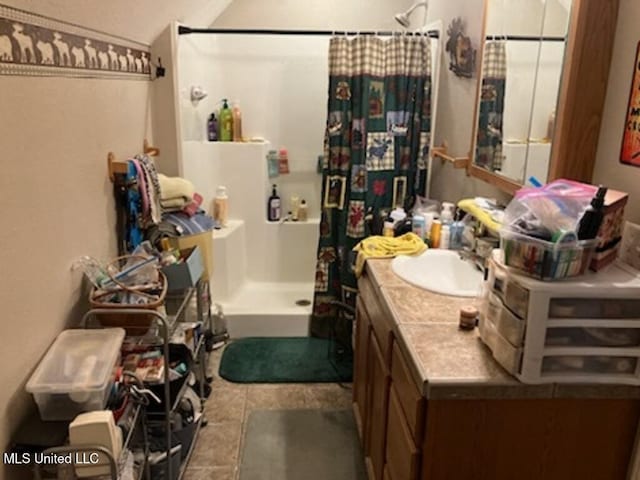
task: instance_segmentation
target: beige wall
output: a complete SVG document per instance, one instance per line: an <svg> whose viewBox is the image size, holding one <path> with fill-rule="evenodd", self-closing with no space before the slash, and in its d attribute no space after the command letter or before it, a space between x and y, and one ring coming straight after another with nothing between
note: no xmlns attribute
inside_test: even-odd
<svg viewBox="0 0 640 480"><path fill-rule="evenodd" d="M634 67L636 49L640 38L637 26L640 15L640 3L636 0L621 0L613 55L597 155L593 179L594 183L601 183L611 188L628 192L630 196L626 212L627 220L640 224L640 168L621 164L619 160L622 138L625 125L628 101Z"/></svg>
<svg viewBox="0 0 640 480"><path fill-rule="evenodd" d="M107 259L115 254L114 211L110 184L106 175L106 153L112 149L119 158L140 150L142 138L149 133L147 114L149 83L142 81L95 80L21 77L0 77L0 144L2 148L2 173L0 177L0 209L3 226L0 230L0 264L2 268L0 279L0 304L2 308L0 362L1 368L0 386L0 445L6 445L11 432L32 400L23 390L24 383L52 340L65 326L78 321L82 308L73 309L85 295L81 290L81 275L70 270L73 260L84 254Z"/></svg>
<svg viewBox="0 0 640 480"><path fill-rule="evenodd" d="M0 419L0 449L4 450L16 426L33 402L24 391L24 384L55 336L66 326L77 322L86 307L81 274L70 270L73 260L84 254L107 260L116 254L114 208L111 187L106 175L106 155L111 149L120 158L140 151L143 137L152 137L150 107L153 84L149 81L0 76L0 217L3 223L0 229L0 301L3 310L0 325ZM151 44L158 33L174 20L180 19L193 25L208 25L229 0L142 0L134 2L119 0L106 2L99 0L3 0L5 4ZM17 471L9 473L0 466L0 478L19 479Z"/></svg>

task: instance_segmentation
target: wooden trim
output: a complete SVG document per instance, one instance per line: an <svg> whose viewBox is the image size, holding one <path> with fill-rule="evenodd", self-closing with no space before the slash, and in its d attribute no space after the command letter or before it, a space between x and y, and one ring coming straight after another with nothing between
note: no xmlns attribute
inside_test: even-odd
<svg viewBox="0 0 640 480"><path fill-rule="evenodd" d="M522 184L514 180L496 173L495 172L491 172L475 165L470 165L468 172L469 175L484 181L506 193L514 195L516 191L522 188Z"/></svg>
<svg viewBox="0 0 640 480"><path fill-rule="evenodd" d="M569 33L562 76L548 180L567 178L587 182L591 181L595 162L612 55L619 5L619 0L573 0Z"/></svg>
<svg viewBox="0 0 640 480"><path fill-rule="evenodd" d="M477 129L479 113L479 99L481 98L482 80L482 70L484 58L484 51L486 40L486 26L488 19L489 0L484 0L483 7L481 37L481 44L478 50L479 55L478 56L479 59L476 71L476 92L472 128L471 134L470 149L468 155L469 161L467 167L467 174L473 176L473 170L475 155L477 136Z"/></svg>
<svg viewBox="0 0 640 480"><path fill-rule="evenodd" d="M468 166L470 160L468 156L466 157L455 157L448 155L446 146L439 147L434 147L432 150L432 158L440 158L443 164L446 162L452 163L454 169L466 169Z"/></svg>
<svg viewBox="0 0 640 480"><path fill-rule="evenodd" d="M591 181L595 162L613 49L620 0L573 0L568 36L557 107L555 130L547 181L566 178L587 182ZM473 165L478 108L476 101L468 174L486 182L510 194L521 188L521 184ZM482 37L486 36L485 32L487 5L485 1ZM481 92L481 72L478 77L477 100Z"/></svg>

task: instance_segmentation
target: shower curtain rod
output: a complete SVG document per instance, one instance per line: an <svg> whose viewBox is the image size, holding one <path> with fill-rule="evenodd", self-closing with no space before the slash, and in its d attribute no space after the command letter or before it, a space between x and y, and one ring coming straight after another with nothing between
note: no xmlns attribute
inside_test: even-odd
<svg viewBox="0 0 640 480"><path fill-rule="evenodd" d="M491 40L522 41L538 41L559 42L563 42L567 39L564 37L536 36L499 35L487 35L485 40Z"/></svg>
<svg viewBox="0 0 640 480"><path fill-rule="evenodd" d="M305 35L310 36L315 35L319 36L342 35L363 35L367 36L378 35L380 36L409 35L421 36L425 34L418 32L382 31L343 31L321 30L289 30L267 29L230 29L208 28L195 28L184 26L178 26L178 35L195 34L240 34L251 35L255 34L270 35ZM426 35L431 38L439 38L439 31L435 30L429 30Z"/></svg>

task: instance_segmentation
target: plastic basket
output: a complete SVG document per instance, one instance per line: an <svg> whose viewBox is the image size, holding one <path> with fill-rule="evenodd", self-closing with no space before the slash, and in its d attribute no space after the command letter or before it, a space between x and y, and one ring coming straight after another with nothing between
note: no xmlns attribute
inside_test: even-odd
<svg viewBox="0 0 640 480"><path fill-rule="evenodd" d="M589 265L598 243L597 239L580 241L572 243L554 243L527 236L508 230L502 230L500 234L501 238L501 248L503 252L505 265L533 278L546 281L578 276L584 274Z"/></svg>
<svg viewBox="0 0 640 480"><path fill-rule="evenodd" d="M153 295L157 299L147 304L133 304L111 303L106 300L112 293L101 293L95 288L91 291L89 301L92 309L99 309L114 310L113 314L104 314L96 315L96 318L103 327L115 327L124 328L127 335L134 336L140 336L145 334L150 328L155 317L154 315L131 315L117 311L123 309L157 310L163 308L168 286L168 282L164 273L159 272L160 287L138 290L135 293L146 295Z"/></svg>

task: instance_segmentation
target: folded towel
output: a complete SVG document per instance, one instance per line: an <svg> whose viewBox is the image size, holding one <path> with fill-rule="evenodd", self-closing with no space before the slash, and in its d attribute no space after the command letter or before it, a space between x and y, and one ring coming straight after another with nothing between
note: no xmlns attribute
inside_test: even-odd
<svg viewBox="0 0 640 480"><path fill-rule="evenodd" d="M191 201L191 199L187 199L183 197L177 197L170 199L164 199L160 201L160 203L164 211L180 211L184 209Z"/></svg>
<svg viewBox="0 0 640 480"><path fill-rule="evenodd" d="M178 198L184 198L188 202L192 199L195 192L195 186L189 181L180 177L168 177L162 174L158 174L158 178L160 186L160 196L161 200L166 200Z"/></svg>
<svg viewBox="0 0 640 480"><path fill-rule="evenodd" d="M422 239L414 233L409 232L398 237L371 236L361 241L352 250L358 252L355 268L355 273L358 278L362 273L366 259L371 258L390 258L399 255L417 255L425 251L427 247Z"/></svg>

